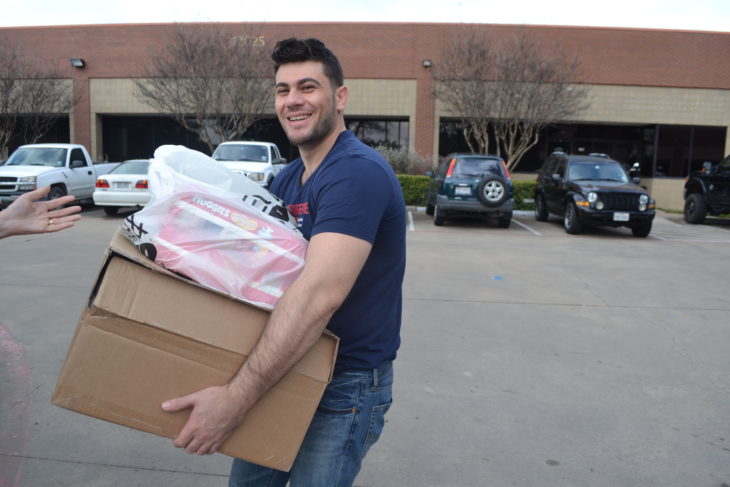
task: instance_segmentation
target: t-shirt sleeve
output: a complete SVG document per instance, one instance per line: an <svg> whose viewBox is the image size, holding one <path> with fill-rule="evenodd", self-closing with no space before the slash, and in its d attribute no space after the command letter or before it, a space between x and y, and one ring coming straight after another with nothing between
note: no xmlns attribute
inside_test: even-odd
<svg viewBox="0 0 730 487"><path fill-rule="evenodd" d="M372 161L358 157L346 159L339 163L331 166L323 176L316 193L317 212L312 234L328 232L340 233L355 237L374 243L378 228L387 207L391 203L392 195L391 182L383 167Z"/></svg>

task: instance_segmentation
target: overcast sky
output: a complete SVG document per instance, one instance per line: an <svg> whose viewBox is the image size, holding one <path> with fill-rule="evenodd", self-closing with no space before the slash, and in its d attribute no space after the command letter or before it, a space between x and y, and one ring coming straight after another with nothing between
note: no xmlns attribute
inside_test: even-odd
<svg viewBox="0 0 730 487"><path fill-rule="evenodd" d="M110 2L102 0L3 0L0 16L0 27L17 26L100 24L112 23L155 23L201 21L294 21L436 22L451 22L596 26L722 31L730 33L730 0L616 0L600 2L590 2L583 0L358 0L260 0L253 1L215 0L126 0Z"/></svg>

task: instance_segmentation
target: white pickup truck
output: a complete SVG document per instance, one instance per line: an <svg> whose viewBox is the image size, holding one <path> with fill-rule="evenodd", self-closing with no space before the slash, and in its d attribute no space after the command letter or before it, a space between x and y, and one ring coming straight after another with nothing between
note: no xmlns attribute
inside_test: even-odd
<svg viewBox="0 0 730 487"><path fill-rule="evenodd" d="M267 142L243 141L231 141L221 143L212 154L213 159L221 162L232 171L246 175L261 186L268 188L275 177L287 163L286 159L282 158L278 148L275 144Z"/></svg>
<svg viewBox="0 0 730 487"><path fill-rule="evenodd" d="M47 199L52 199L69 194L74 195L80 201L92 198L97 177L112 170L118 163L94 164L84 146L75 144L57 144L31 144L18 147L0 169L0 209L5 207L24 193L46 186L52 186Z"/></svg>

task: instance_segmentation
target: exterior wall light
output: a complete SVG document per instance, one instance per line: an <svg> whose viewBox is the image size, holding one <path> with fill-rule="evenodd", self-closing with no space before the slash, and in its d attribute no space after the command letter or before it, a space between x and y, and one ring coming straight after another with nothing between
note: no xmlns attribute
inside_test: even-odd
<svg viewBox="0 0 730 487"><path fill-rule="evenodd" d="M422 62L423 67L427 69L431 67L432 63L430 59L424 59Z"/></svg>
<svg viewBox="0 0 730 487"><path fill-rule="evenodd" d="M83 59L79 58L71 58L70 61L71 66L75 67L73 68L81 69L85 67L85 62Z"/></svg>

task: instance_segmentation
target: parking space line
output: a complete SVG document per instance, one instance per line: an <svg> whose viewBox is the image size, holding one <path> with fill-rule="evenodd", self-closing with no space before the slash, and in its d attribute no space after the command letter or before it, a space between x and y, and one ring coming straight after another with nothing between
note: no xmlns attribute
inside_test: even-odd
<svg viewBox="0 0 730 487"><path fill-rule="evenodd" d="M408 230L412 232L415 231L415 227L414 224L412 211L408 211Z"/></svg>
<svg viewBox="0 0 730 487"><path fill-rule="evenodd" d="M513 218L512 222L520 226L526 230L537 236L542 236L542 234L536 230L521 222Z"/></svg>

